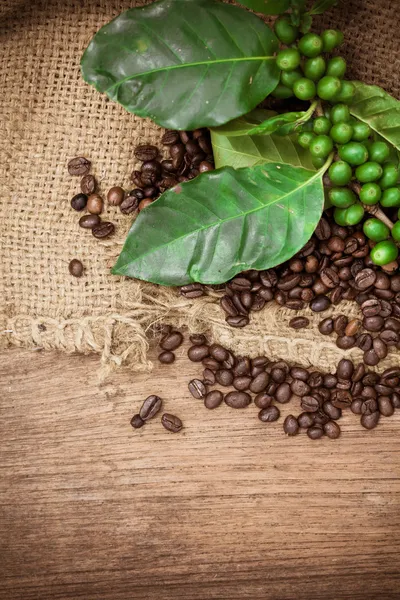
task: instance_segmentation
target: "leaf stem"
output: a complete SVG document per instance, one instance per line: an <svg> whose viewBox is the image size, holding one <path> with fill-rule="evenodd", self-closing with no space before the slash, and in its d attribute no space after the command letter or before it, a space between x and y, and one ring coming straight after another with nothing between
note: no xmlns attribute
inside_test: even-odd
<svg viewBox="0 0 400 600"><path fill-rule="evenodd" d="M378 205L368 205L361 203L365 211L379 219L382 222L392 231L394 225L384 212L380 209ZM361 189L360 183L352 182L349 187L359 196Z"/></svg>

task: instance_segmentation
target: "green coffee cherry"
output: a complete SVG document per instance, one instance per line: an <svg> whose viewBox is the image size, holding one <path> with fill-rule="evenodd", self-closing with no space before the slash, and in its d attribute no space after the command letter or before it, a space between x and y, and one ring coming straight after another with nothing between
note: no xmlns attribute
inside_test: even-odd
<svg viewBox="0 0 400 600"><path fill-rule="evenodd" d="M364 215L364 207L359 203L357 203L346 209L345 217L346 225L351 226L357 225L363 219Z"/></svg>
<svg viewBox="0 0 400 600"><path fill-rule="evenodd" d="M312 156L318 158L325 158L332 152L333 148L333 141L329 136L325 135L317 135L311 142L309 148Z"/></svg>
<svg viewBox="0 0 400 600"><path fill-rule="evenodd" d="M354 85L351 81L341 80L341 88L339 92L334 97L330 99L332 103L342 102L340 103L350 104L353 100L356 90Z"/></svg>
<svg viewBox="0 0 400 600"><path fill-rule="evenodd" d="M306 149L308 149L310 145L311 142L315 136L312 132L302 132L298 137L298 142L300 146Z"/></svg>
<svg viewBox="0 0 400 600"><path fill-rule="evenodd" d="M357 198L353 191L348 188L342 188L331 188L328 193L329 200L333 206L340 208L348 208L357 202Z"/></svg>
<svg viewBox="0 0 400 600"><path fill-rule="evenodd" d="M339 148L339 155L341 159L347 162L351 165L356 166L360 165L364 163L368 160L368 152L366 148L363 144L356 142L349 142Z"/></svg>
<svg viewBox="0 0 400 600"><path fill-rule="evenodd" d="M319 97L324 100L330 100L336 96L341 90L342 85L340 79L330 76L323 76L319 81L317 85L317 92Z"/></svg>
<svg viewBox="0 0 400 600"><path fill-rule="evenodd" d="M366 220L363 226L363 231L366 236L373 241L378 242L385 240L390 236L390 230L383 222L376 218L371 218Z"/></svg>
<svg viewBox="0 0 400 600"><path fill-rule="evenodd" d="M318 57L306 59L303 66L303 72L307 78L313 81L317 81L324 75L326 67L326 62L322 56L316 56Z"/></svg>
<svg viewBox="0 0 400 600"><path fill-rule="evenodd" d="M347 123L338 123L332 127L330 131L330 135L334 142L338 144L347 144L352 138L353 133L353 129L351 125Z"/></svg>
<svg viewBox="0 0 400 600"><path fill-rule="evenodd" d="M347 226L346 217L346 213L347 209L339 208L335 208L334 213L334 219L337 224L341 226Z"/></svg>
<svg viewBox="0 0 400 600"><path fill-rule="evenodd" d="M282 71L281 74L280 80L283 85L291 89L293 89L293 85L298 79L302 78L302 73L298 70L295 70L291 71Z"/></svg>
<svg viewBox="0 0 400 600"><path fill-rule="evenodd" d="M297 49L293 48L286 48L288 49L281 50L278 54L276 58L276 62L279 68L283 71L291 71L297 68L300 64L301 59L300 54Z"/></svg>
<svg viewBox="0 0 400 600"><path fill-rule="evenodd" d="M327 65L326 71L326 75L328 75L342 79L345 74L347 66L346 61L342 57L338 56L330 59Z"/></svg>
<svg viewBox="0 0 400 600"><path fill-rule="evenodd" d="M387 189L396 186L399 178L399 170L397 166L393 163L386 163L383 167L383 173L382 177L378 182L382 190L383 189Z"/></svg>
<svg viewBox="0 0 400 600"><path fill-rule="evenodd" d="M313 125L313 130L315 134L320 135L328 135L331 129L331 123L329 119L323 116L322 117L318 117L314 120Z"/></svg>
<svg viewBox="0 0 400 600"><path fill-rule="evenodd" d="M355 172L355 175L358 180L363 183L372 182L376 181L382 176L383 170L380 164L372 161L369 161L358 167Z"/></svg>
<svg viewBox="0 0 400 600"><path fill-rule="evenodd" d="M293 88L293 92L295 96L301 100L310 100L315 97L316 91L316 87L313 81L305 78L301 78L294 83Z"/></svg>
<svg viewBox="0 0 400 600"><path fill-rule="evenodd" d="M375 247L371 250L370 257L373 262L378 265L381 266L385 265L397 259L398 255L398 249L393 241L388 240L386 241L382 241L377 243Z"/></svg>
<svg viewBox="0 0 400 600"><path fill-rule="evenodd" d="M375 161L379 163L383 163L389 159L390 153L390 148L388 144L382 141L376 141L371 144L369 153L371 160Z"/></svg>
<svg viewBox="0 0 400 600"><path fill-rule="evenodd" d="M279 83L271 94L274 97L280 99L286 99L292 97L293 97L293 90L288 87L280 83Z"/></svg>
<svg viewBox="0 0 400 600"><path fill-rule="evenodd" d="M320 36L313 33L307 33L299 40L298 44L298 48L301 54L307 57L312 58L320 55L323 49L323 42Z"/></svg>
<svg viewBox="0 0 400 600"><path fill-rule="evenodd" d="M353 136L353 140L355 141L362 142L368 139L371 134L371 129L368 124L362 122L355 119L352 121L353 131L354 129Z"/></svg>
<svg viewBox="0 0 400 600"><path fill-rule="evenodd" d="M325 158L313 157L312 158L312 163L315 168L318 169L322 168L324 165L326 160Z"/></svg>
<svg viewBox="0 0 400 600"><path fill-rule="evenodd" d="M392 229L391 234L393 238L396 242L400 242L400 221L397 221L394 225Z"/></svg>
<svg viewBox="0 0 400 600"><path fill-rule="evenodd" d="M274 25L274 30L276 35L281 42L287 45L292 44L296 39L298 35L298 29L292 25L289 17L287 16L277 18Z"/></svg>
<svg viewBox="0 0 400 600"><path fill-rule="evenodd" d="M386 208L391 207L396 207L400 206L400 188L396 187L392 187L384 190L380 201L381 205Z"/></svg>
<svg viewBox="0 0 400 600"><path fill-rule="evenodd" d="M364 204L369 205L373 205L378 203L382 195L382 191L378 184L374 183L367 183L362 186L359 195L360 199Z"/></svg>
<svg viewBox="0 0 400 600"><path fill-rule="evenodd" d="M333 124L349 122L350 118L350 112L348 106L344 104L337 104L332 107L330 117Z"/></svg>
<svg viewBox="0 0 400 600"><path fill-rule="evenodd" d="M336 186L346 186L350 182L352 175L352 169L349 164L343 161L338 161L333 163L330 167L328 172L331 182Z"/></svg>
<svg viewBox="0 0 400 600"><path fill-rule="evenodd" d="M323 52L331 52L335 48L342 44L344 38L343 33L337 30L329 29L322 32L321 37L323 44Z"/></svg>

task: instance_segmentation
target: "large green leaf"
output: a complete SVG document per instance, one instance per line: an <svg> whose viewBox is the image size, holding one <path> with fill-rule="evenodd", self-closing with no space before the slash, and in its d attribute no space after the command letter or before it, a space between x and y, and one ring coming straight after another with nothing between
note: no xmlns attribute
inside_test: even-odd
<svg viewBox="0 0 400 600"><path fill-rule="evenodd" d="M242 8L209 0L163 0L141 8L130 9L102 28L93 38L82 59L82 73L85 80L135 114L153 119L157 123L167 128L186 129L223 124L253 109L276 87L279 79L279 72L274 55L279 45L274 34L262 20Z"/></svg>
<svg viewBox="0 0 400 600"><path fill-rule="evenodd" d="M356 88L356 93L353 101L350 107L351 114L367 124L376 132L398 149L400 149L400 102L379 87L374 85L367 85L361 82L353 81Z"/></svg>
<svg viewBox="0 0 400 600"><path fill-rule="evenodd" d="M139 214L129 233L121 254L113 270L114 274L130 276L165 285L182 285L194 282L213 284L223 283L245 269L266 269L281 263L294 255L310 238L320 218L323 209L324 197L322 178L323 169L317 172L275 163L236 170L230 167L201 175L194 180L177 186L166 192L155 202Z"/></svg>
<svg viewBox="0 0 400 600"><path fill-rule="evenodd" d="M272 115L269 111L257 110L233 122L230 130L230 123L223 127L211 130L211 137L216 167L230 166L237 168L259 165L271 162L288 164L297 167L303 167L310 170L315 170L312 164L312 159L309 151L300 147L296 140L296 134L284 137L276 134L266 135L249 135L248 132L254 129L258 123L262 123Z"/></svg>
<svg viewBox="0 0 400 600"><path fill-rule="evenodd" d="M290 0L239 0L240 3L257 12L262 13L268 15L277 15L282 14L287 11L290 5Z"/></svg>

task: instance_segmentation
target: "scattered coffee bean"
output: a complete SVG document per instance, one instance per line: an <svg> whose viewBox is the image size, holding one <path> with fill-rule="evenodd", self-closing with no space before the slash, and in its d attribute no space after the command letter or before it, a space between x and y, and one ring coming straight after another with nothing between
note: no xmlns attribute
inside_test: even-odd
<svg viewBox="0 0 400 600"><path fill-rule="evenodd" d="M315 440L319 439L323 437L324 433L322 425L318 424L315 424L308 428L307 433L308 437L313 440Z"/></svg>
<svg viewBox="0 0 400 600"><path fill-rule="evenodd" d="M81 228L88 229L92 229L101 222L101 218L97 215L83 215L79 220L79 225Z"/></svg>
<svg viewBox="0 0 400 600"><path fill-rule="evenodd" d="M191 347L190 347L188 351L188 355L189 359L193 362L200 362L204 359L209 356L209 347L206 345L196 345ZM211 366L208 368L212 368ZM204 365L207 366L209 365Z"/></svg>
<svg viewBox="0 0 400 600"><path fill-rule="evenodd" d="M87 205L88 197L87 195L83 193L79 193L72 198L71 203L71 207L75 210L79 212L85 209Z"/></svg>
<svg viewBox="0 0 400 600"><path fill-rule="evenodd" d="M391 400L390 397L386 396L379 396L378 399L378 404L379 410L381 415L388 417L393 415L394 413L394 408Z"/></svg>
<svg viewBox="0 0 400 600"><path fill-rule="evenodd" d="M238 376L233 379L233 386L236 390L241 391L245 391L250 388L249 387L253 379L249 376Z"/></svg>
<svg viewBox="0 0 400 600"><path fill-rule="evenodd" d="M185 297L190 299L200 297L205 295L205 291L203 285L198 283L192 283L194 284L189 284L181 287L180 290L180 294Z"/></svg>
<svg viewBox="0 0 400 600"><path fill-rule="evenodd" d="M182 430L183 425L182 421L178 417L168 413L164 413L162 416L161 422L165 429L166 429L171 432L176 433Z"/></svg>
<svg viewBox="0 0 400 600"><path fill-rule="evenodd" d="M229 352L219 344L212 344L209 348L209 352L210 356L219 362L223 362L228 359L229 353Z"/></svg>
<svg viewBox="0 0 400 600"><path fill-rule="evenodd" d="M286 382L284 382L280 384L276 390L275 394L275 398L279 403L284 404L289 402L291 398L292 394L289 384Z"/></svg>
<svg viewBox="0 0 400 600"><path fill-rule="evenodd" d="M264 392L260 392L262 393L257 394L254 400L255 405L259 408L262 409L267 408L272 404L273 400L273 396L270 395Z"/></svg>
<svg viewBox="0 0 400 600"><path fill-rule="evenodd" d="M261 410L258 414L258 418L263 422L273 422L279 419L280 415L280 411L279 410L276 406L273 405L268 407Z"/></svg>
<svg viewBox="0 0 400 600"><path fill-rule="evenodd" d="M193 397L197 399L201 399L205 397L207 393L207 389L203 382L198 379L194 379L189 382L188 387L189 391Z"/></svg>
<svg viewBox="0 0 400 600"><path fill-rule="evenodd" d="M317 295L310 303L310 307L313 312L322 312L328 309L331 304L330 300L327 296L323 295Z"/></svg>
<svg viewBox="0 0 400 600"><path fill-rule="evenodd" d="M88 198L86 207L89 213L99 215L103 211L103 207L104 203L102 197L97 194L93 194L88 197Z"/></svg>
<svg viewBox="0 0 400 600"><path fill-rule="evenodd" d="M139 412L139 415L144 422L151 419L160 411L162 404L161 398L155 395L152 395L145 399Z"/></svg>
<svg viewBox="0 0 400 600"><path fill-rule="evenodd" d="M132 427L136 429L141 428L145 423L145 421L141 418L139 414L135 414L132 418L130 422Z"/></svg>
<svg viewBox="0 0 400 600"><path fill-rule="evenodd" d="M70 261L68 268L70 273L73 277L80 278L83 274L84 268L82 262L77 259L74 259Z"/></svg>
<svg viewBox="0 0 400 600"><path fill-rule="evenodd" d="M75 176L81 176L85 175L89 172L91 165L90 161L83 157L77 157L69 161L68 166L68 171L70 175Z"/></svg>
<svg viewBox="0 0 400 600"><path fill-rule="evenodd" d="M360 422L362 426L366 429L372 429L376 427L379 421L380 415L381 414L377 411L375 412L362 414Z"/></svg>
<svg viewBox="0 0 400 600"><path fill-rule="evenodd" d="M323 425L323 430L326 436L331 439L337 439L340 435L341 431L339 425L334 421L329 421Z"/></svg>
<svg viewBox="0 0 400 600"><path fill-rule="evenodd" d="M205 368L203 372L203 380L204 384L209 385L214 385L216 381L215 372L208 368Z"/></svg>
<svg viewBox="0 0 400 600"><path fill-rule="evenodd" d="M123 202L125 194L124 190L120 187L116 186L117 187L113 187L108 191L107 198L108 204L111 206L119 206Z"/></svg>
<svg viewBox="0 0 400 600"><path fill-rule="evenodd" d="M196 334L189 336L189 339L192 344L202 346L200 345L205 345L207 341L205 336L201 334Z"/></svg>
<svg viewBox="0 0 400 600"><path fill-rule="evenodd" d="M85 175L82 179L80 183L80 185L82 193L88 196L92 194L96 191L97 183L96 178L92 175Z"/></svg>
<svg viewBox="0 0 400 600"><path fill-rule="evenodd" d="M92 228L92 232L93 236L99 239L107 238L113 234L115 230L115 228L114 224L110 222L104 221L105 222L101 222L97 225L96 225Z"/></svg>
<svg viewBox="0 0 400 600"><path fill-rule="evenodd" d="M314 423L314 413L304 412L298 416L297 420L300 427L300 428L307 429L313 425Z"/></svg>
<svg viewBox="0 0 400 600"><path fill-rule="evenodd" d="M224 400L226 404L232 408L238 409L247 407L251 402L251 397L248 393L235 391L236 392L230 392L224 396Z"/></svg>
<svg viewBox="0 0 400 600"><path fill-rule="evenodd" d="M257 394L265 390L269 381L269 375L264 371L263 371L256 376L254 378L251 382L249 387L250 391L256 394Z"/></svg>
<svg viewBox="0 0 400 600"><path fill-rule="evenodd" d="M308 326L310 322L308 318L304 317L295 317L290 320L289 325L291 327L295 329L299 329L304 328Z"/></svg>
<svg viewBox="0 0 400 600"><path fill-rule="evenodd" d="M221 391L217 390L212 390L214 391L210 391L205 397L204 400L204 404L206 408L210 409L214 409L218 407L222 403L223 399L223 394Z"/></svg>
<svg viewBox="0 0 400 600"><path fill-rule="evenodd" d="M120 206L120 210L122 214L128 215L138 210L139 203L139 199L136 195L132 195L130 194L121 202Z"/></svg>
<svg viewBox="0 0 400 600"><path fill-rule="evenodd" d="M326 335L330 335L334 330L334 320L331 318L326 318L320 322L318 327L321 334Z"/></svg>
<svg viewBox="0 0 400 600"><path fill-rule="evenodd" d="M232 385L234 378L232 371L227 369L220 369L215 373L216 380L219 384L225 387L228 387Z"/></svg>
<svg viewBox="0 0 400 600"><path fill-rule="evenodd" d="M152 145L140 145L135 149L134 153L136 158L140 161L151 161L156 159L159 153L158 148Z"/></svg>
<svg viewBox="0 0 400 600"><path fill-rule="evenodd" d="M159 354L158 359L161 363L167 364L171 364L175 361L175 357L176 358L174 353L169 351L164 351Z"/></svg>
<svg viewBox="0 0 400 600"><path fill-rule="evenodd" d="M285 419L283 426L284 431L287 435L292 436L296 435L299 431L299 425L297 419L292 415L288 415Z"/></svg>
<svg viewBox="0 0 400 600"><path fill-rule="evenodd" d="M169 333L161 339L160 346L163 350L171 351L175 350L182 344L183 340L183 336L179 331L174 331Z"/></svg>

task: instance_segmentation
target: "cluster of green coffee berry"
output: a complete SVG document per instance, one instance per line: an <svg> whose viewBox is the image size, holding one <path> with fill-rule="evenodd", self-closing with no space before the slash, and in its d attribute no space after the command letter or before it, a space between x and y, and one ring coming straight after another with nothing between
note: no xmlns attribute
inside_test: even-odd
<svg viewBox="0 0 400 600"><path fill-rule="evenodd" d="M277 56L277 63L281 70L280 83L274 93L277 98L288 98L293 96L306 101L318 100L318 111L320 115L304 124L299 130L298 142L304 148L309 149L315 168L322 167L331 153L336 150L335 162L329 168L329 199L334 208L334 219L340 226L355 226L364 219L365 209L379 204L380 208L393 210L400 206L399 170L395 162L390 162L391 148L386 142L374 140L369 125L352 117L348 106L351 102L356 89L351 82L343 80L346 70L346 61L338 56L327 60L322 56L322 52L330 52L343 42L343 33L333 30L326 30L320 36L309 32L298 39L299 33L286 16L276 19L275 32L280 41L291 46L280 51ZM396 222L391 230L380 218L370 218L363 223L364 234L371 240L371 260L378 265L385 265L397 259L399 251L396 242L400 242L400 220ZM400 219L400 208L397 215Z"/></svg>

